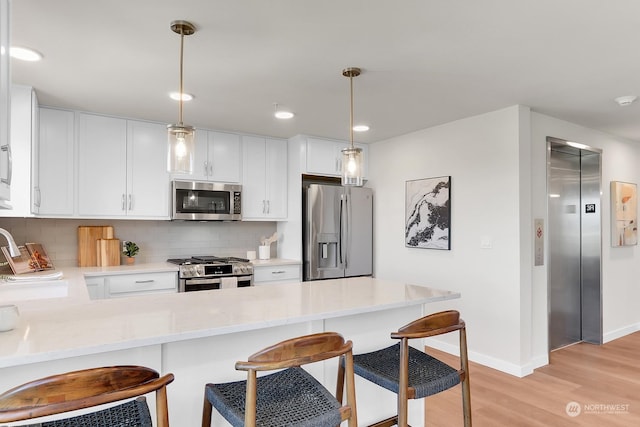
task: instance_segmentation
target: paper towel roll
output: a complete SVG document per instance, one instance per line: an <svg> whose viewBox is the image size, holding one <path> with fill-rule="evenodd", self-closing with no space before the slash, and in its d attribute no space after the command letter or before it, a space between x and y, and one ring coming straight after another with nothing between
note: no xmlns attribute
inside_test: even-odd
<svg viewBox="0 0 640 427"><path fill-rule="evenodd" d="M224 289L235 288L237 287L237 278L235 277L222 277L221 280L220 289Z"/></svg>

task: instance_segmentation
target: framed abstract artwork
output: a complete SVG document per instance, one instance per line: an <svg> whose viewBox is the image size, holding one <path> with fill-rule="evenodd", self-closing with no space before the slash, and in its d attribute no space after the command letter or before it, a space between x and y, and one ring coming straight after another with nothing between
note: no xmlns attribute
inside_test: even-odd
<svg viewBox="0 0 640 427"><path fill-rule="evenodd" d="M451 209L450 204L451 176L438 177L407 181L406 185L405 224L405 243L406 247L451 250L450 235Z"/></svg>
<svg viewBox="0 0 640 427"><path fill-rule="evenodd" d="M612 245L613 247L637 245L637 188L636 184L617 181L611 181L611 227Z"/></svg>

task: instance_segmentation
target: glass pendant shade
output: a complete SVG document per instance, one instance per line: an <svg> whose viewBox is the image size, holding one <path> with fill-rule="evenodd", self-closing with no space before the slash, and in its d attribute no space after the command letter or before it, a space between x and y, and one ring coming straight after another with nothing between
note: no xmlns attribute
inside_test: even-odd
<svg viewBox="0 0 640 427"><path fill-rule="evenodd" d="M168 135L168 148L167 169L169 173L188 174L193 174L193 167L195 146L194 139L195 129L191 126L183 124L183 67L184 35L192 35L195 31L195 26L187 21L178 20L171 23L171 30L181 36L180 43L179 82L179 92L180 96L178 101L179 105L178 124L167 125Z"/></svg>
<svg viewBox="0 0 640 427"><path fill-rule="evenodd" d="M344 186L363 186L363 157L361 148L356 148L350 147L342 150L342 171L341 184Z"/></svg>
<svg viewBox="0 0 640 427"><path fill-rule="evenodd" d="M363 156L362 149L354 147L353 134L354 125L353 120L354 115L353 112L354 101L353 90L353 78L361 75L361 69L356 67L351 67L343 70L343 76L348 77L350 85L350 146L341 150L342 154L342 163L341 186L355 186L359 187L363 186Z"/></svg>
<svg viewBox="0 0 640 427"><path fill-rule="evenodd" d="M186 174L192 174L193 170L193 159L195 148L194 137L195 131L192 126L177 124L167 125L168 133L168 157L167 170L173 173Z"/></svg>

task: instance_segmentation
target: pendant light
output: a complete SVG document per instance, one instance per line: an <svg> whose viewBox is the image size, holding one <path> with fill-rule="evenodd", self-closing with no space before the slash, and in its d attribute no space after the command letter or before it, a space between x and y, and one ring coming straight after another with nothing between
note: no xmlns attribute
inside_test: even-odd
<svg viewBox="0 0 640 427"><path fill-rule="evenodd" d="M350 147L346 148L342 150L342 173L341 182L343 186L357 186L359 187L363 185L362 156L362 149L354 147L353 136L353 78L361 75L361 68L351 67L342 71L343 76L348 77L350 82Z"/></svg>
<svg viewBox="0 0 640 427"><path fill-rule="evenodd" d="M179 116L177 124L172 124L167 126L168 132L168 171L172 173L191 174L193 170L194 142L195 129L191 126L183 124L183 98L181 95L179 101ZM180 46L180 70L179 93L183 95L183 58L184 36L195 34L195 26L189 22L181 20L172 22L170 27L172 31L180 35L181 39Z"/></svg>

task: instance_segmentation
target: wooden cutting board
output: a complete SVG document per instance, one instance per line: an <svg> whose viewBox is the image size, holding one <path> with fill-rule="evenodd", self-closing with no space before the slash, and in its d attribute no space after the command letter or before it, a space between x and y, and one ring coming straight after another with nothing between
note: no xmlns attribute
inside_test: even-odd
<svg viewBox="0 0 640 427"><path fill-rule="evenodd" d="M121 251L119 239L98 239L96 244L97 256L97 266L115 266L120 265L120 255Z"/></svg>
<svg viewBox="0 0 640 427"><path fill-rule="evenodd" d="M97 256L98 258L97 243L97 239L113 239L113 226L78 226L78 267L97 266Z"/></svg>

